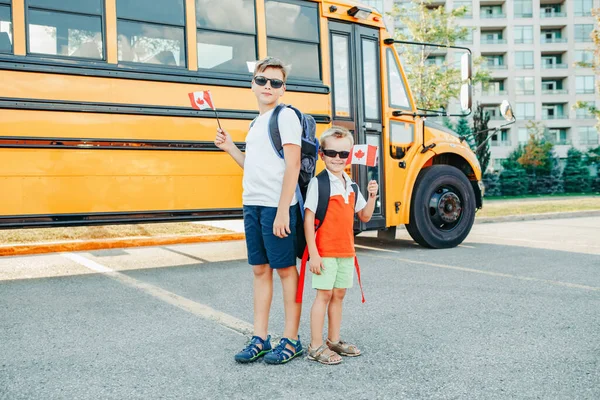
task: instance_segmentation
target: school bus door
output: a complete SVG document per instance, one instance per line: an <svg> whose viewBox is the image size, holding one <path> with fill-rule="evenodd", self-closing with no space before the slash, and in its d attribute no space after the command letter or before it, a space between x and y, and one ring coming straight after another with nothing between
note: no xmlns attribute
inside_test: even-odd
<svg viewBox="0 0 600 400"><path fill-rule="evenodd" d="M355 144L369 144L379 146L379 164L375 167L353 165L351 169L352 177L358 184L363 195L367 198L367 185L369 180L376 180L379 185L379 194L372 219L366 224L359 221L355 222L355 229L363 230L383 228L386 226L384 196L385 191L382 149L382 125L379 35L379 30L358 25L329 21L329 28L331 55L333 120L333 124L345 127L354 133Z"/></svg>

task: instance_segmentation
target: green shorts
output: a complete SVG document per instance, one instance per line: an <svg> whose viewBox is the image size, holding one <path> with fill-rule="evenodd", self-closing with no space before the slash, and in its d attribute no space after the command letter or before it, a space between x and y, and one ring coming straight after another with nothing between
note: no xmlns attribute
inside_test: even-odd
<svg viewBox="0 0 600 400"><path fill-rule="evenodd" d="M322 259L323 265L325 269L321 271L321 275L313 274L312 279L312 285L313 289L330 290L334 288L351 288L353 285L354 267L354 257L344 258L338 258L324 257Z"/></svg>

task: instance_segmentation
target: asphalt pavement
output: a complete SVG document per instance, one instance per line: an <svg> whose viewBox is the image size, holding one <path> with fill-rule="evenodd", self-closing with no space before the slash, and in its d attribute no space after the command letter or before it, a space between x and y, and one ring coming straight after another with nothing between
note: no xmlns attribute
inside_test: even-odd
<svg viewBox="0 0 600 400"><path fill-rule="evenodd" d="M363 356L345 359L339 366L323 366L302 358L280 367L263 364L237 365L232 356L244 346L252 321L252 277L243 241L0 258L0 399L303 399L311 397L341 399L600 399L600 217L475 225L468 239L458 248L432 251L416 246L402 229L396 241L381 241L372 234L360 235L356 241L367 303L361 304L358 286L347 292L341 337L360 346ZM284 322L280 282L276 277L270 331L279 336ZM300 334L302 342L308 346L310 305L314 294L307 278Z"/></svg>

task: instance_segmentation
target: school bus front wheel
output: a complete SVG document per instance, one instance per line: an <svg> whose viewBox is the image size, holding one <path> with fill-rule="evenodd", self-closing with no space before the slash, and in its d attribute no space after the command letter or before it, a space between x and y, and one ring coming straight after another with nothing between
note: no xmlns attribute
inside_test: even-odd
<svg viewBox="0 0 600 400"><path fill-rule="evenodd" d="M464 174L458 168L448 165L434 165L424 169L420 172L415 184L410 209L410 222L406 226L408 232L413 239L422 246L429 248L452 248L460 244L468 235L473 225L476 208L476 200L472 185Z"/></svg>

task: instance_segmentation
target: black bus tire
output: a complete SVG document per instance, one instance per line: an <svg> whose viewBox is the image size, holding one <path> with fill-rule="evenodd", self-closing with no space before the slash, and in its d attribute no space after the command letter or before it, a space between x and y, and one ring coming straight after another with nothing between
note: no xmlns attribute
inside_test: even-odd
<svg viewBox="0 0 600 400"><path fill-rule="evenodd" d="M462 243L469 233L474 222L476 208L475 195L472 186L466 176L458 169L449 165L435 165L424 169L420 172L413 189L410 210L410 222L406 226L408 233L417 243L424 247L438 249L455 247Z"/></svg>

